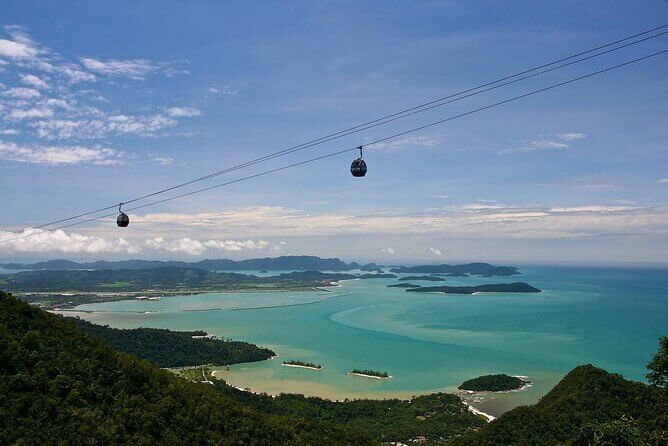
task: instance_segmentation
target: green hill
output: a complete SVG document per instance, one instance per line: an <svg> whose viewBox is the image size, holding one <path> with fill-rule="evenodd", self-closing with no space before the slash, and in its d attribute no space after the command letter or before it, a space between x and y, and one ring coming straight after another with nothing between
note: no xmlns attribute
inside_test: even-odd
<svg viewBox="0 0 668 446"><path fill-rule="evenodd" d="M591 365L584 365L574 369L556 386L535 405L518 407L506 413L477 432L467 434L455 440L450 444L460 446L488 446L509 445L522 446L567 445L580 434L582 428L587 429L615 421L631 420L631 430L644 440L640 443L599 442L594 445L634 445L639 444L668 445L668 390L661 388L648 386L639 382L629 381L616 374L612 374Z"/></svg>
<svg viewBox="0 0 668 446"><path fill-rule="evenodd" d="M80 330L110 345L115 349L147 360L161 367L179 367L209 364L218 366L246 362L253 362L268 359L276 354L272 350L264 348L245 342L205 337L206 332L184 332L152 328L120 329L94 324L78 318L67 318L73 321Z"/></svg>
<svg viewBox="0 0 668 446"><path fill-rule="evenodd" d="M166 444L373 444L369 436L354 429L344 429L334 424L267 414L248 407L218 393L213 386L191 383L144 361L116 351L99 341L80 332L71 321L40 311L0 291L0 444L131 444L135 445Z"/></svg>

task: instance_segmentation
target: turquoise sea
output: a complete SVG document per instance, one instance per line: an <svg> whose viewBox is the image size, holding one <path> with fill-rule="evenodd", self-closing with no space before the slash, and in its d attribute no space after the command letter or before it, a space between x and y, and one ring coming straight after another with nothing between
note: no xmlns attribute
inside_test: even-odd
<svg viewBox="0 0 668 446"><path fill-rule="evenodd" d="M534 386L520 392L467 397L474 406L495 416L517 405L535 402L575 366L590 363L630 379L643 380L647 361L656 349L659 336L668 334L668 269L521 266L522 275L508 278L446 278L446 282L420 282L424 286L443 284L456 285L525 281L543 290L541 294L502 294L454 295L407 293L402 289L385 287L397 279L376 279L343 281L329 292L233 293L167 297L155 301L138 300L82 305L77 309L94 312L76 313L91 321L118 327L156 327L184 330L200 329L221 337L244 340L272 348L280 357L259 363L235 365L217 374L235 386L268 393L295 392L338 399L361 397L401 397L437 391L453 391L463 380L489 373L503 373L528 376ZM392 379L378 380L345 375L352 368L367 368L390 372ZM296 359L323 364L322 372L282 367L281 360Z"/></svg>

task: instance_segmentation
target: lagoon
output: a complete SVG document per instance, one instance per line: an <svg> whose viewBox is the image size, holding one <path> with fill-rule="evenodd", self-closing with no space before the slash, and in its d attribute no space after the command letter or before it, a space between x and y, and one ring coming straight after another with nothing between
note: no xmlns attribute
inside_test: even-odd
<svg viewBox="0 0 668 446"><path fill-rule="evenodd" d="M534 403L576 365L590 363L631 379L644 380L646 362L657 347L658 336L668 334L668 271L664 269L521 266L522 276L485 278L473 277L446 277L444 284L455 286L524 281L544 291L538 294L495 293L474 295L450 295L431 293L407 293L401 288L386 288L388 284L400 283L402 275L397 279L348 280L326 292L228 293L166 297L156 301L136 300L80 305L77 309L94 313L74 313L93 322L121 328L154 327L181 330L202 330L218 336L248 341L274 349L280 357L258 363L235 365L216 374L234 386L270 393L292 392L338 399L368 397L402 397L438 391L455 392L460 382L480 375L502 373L528 376L534 385L520 392L469 397L475 407L495 416L518 405ZM385 380L359 379L345 374L355 368L387 371L393 378ZM281 366L281 362L291 359L323 364L320 372Z"/></svg>

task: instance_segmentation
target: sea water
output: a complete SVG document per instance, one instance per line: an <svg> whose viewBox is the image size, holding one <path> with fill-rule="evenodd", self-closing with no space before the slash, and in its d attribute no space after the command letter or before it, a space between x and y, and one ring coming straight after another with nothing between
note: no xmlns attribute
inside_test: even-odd
<svg viewBox="0 0 668 446"><path fill-rule="evenodd" d="M400 281L396 279L345 280L328 292L229 293L166 297L158 301L136 300L82 305L76 309L95 312L77 314L93 322L124 328L144 326L186 330L202 330L221 337L243 340L273 349L280 357L257 363L235 365L219 371L217 376L238 387L274 394L288 392L322 396L334 399L403 397L439 391L454 392L462 381L484 374L499 373L528 376L533 385L523 391L468 397L474 406L495 416L518 405L534 403L575 366L590 363L630 379L644 380L646 362L657 348L658 337L668 334L668 270L664 269L521 266L522 275L510 277L446 277L444 282L415 282L423 286L462 285L524 281L542 290L540 294L490 293L471 295L449 295L434 293L414 293L386 286ZM381 380L345 375L354 367L388 372L393 378ZM281 361L292 359L322 364L321 372L281 366Z"/></svg>

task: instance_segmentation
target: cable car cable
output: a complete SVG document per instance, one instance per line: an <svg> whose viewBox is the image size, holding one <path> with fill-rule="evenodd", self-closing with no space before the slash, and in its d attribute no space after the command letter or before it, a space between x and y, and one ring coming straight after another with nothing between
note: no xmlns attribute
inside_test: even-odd
<svg viewBox="0 0 668 446"><path fill-rule="evenodd" d="M606 48L667 27L668 25L664 25L582 52L490 82L434 100L339 131L271 154L185 182L125 201L124 204L128 204L158 195L192 184L241 169L275 158L299 151L382 125L438 107L533 77L578 63L667 34L668 30L663 32L567 63L532 74L479 91L475 91L549 66ZM36 226L35 230L115 208L117 204L109 206Z"/></svg>
<svg viewBox="0 0 668 446"><path fill-rule="evenodd" d="M566 85L639 62L667 53L668 49L651 54L580 76L516 96L466 112L455 115L385 137L377 139L362 146L366 148L393 139L431 127L496 107ZM199 189L175 196L148 203L128 209L127 211L137 210L196 194L221 187L288 169L294 167L303 165L352 151L359 150L359 146L330 153L303 161L291 164L215 185ZM110 217L117 214L114 213L80 221L54 228L44 229L45 232L53 231ZM38 234L32 233L0 241L2 243Z"/></svg>

